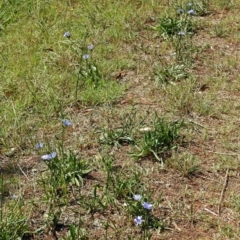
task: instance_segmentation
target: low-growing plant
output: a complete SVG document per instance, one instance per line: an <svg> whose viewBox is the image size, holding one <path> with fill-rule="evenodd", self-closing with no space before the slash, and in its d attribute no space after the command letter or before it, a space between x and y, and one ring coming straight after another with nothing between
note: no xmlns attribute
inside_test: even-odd
<svg viewBox="0 0 240 240"><path fill-rule="evenodd" d="M183 120L169 122L163 118L158 117L156 113L155 115L152 128L149 130L144 132L142 137L136 145L137 150L133 153L132 152L131 156L137 159L151 155L158 161L163 165L163 159L164 155L177 147L179 139L180 139L180 130L183 128L184 124Z"/></svg>
<svg viewBox="0 0 240 240"><path fill-rule="evenodd" d="M76 154L70 150L66 153L64 143L66 129L72 126L72 122L67 119L63 119L63 115L61 112L62 118L62 127L61 136L58 149L58 153L54 151L48 154L42 155L41 158L47 165L49 172L49 176L45 177L42 177L42 184L45 190L46 196L53 197L60 197L67 194L69 184L78 186L79 187L83 185L83 177L92 171L87 160L83 160ZM44 144L40 142L35 145L35 149L41 149ZM50 191L50 196L48 188Z"/></svg>
<svg viewBox="0 0 240 240"><path fill-rule="evenodd" d="M192 61L192 53L194 48L193 46L192 39L192 35L188 35L181 31L175 38L173 38L172 44L174 48L176 56L176 61L181 63L182 64L187 65L191 65Z"/></svg>
<svg viewBox="0 0 240 240"><path fill-rule="evenodd" d="M114 160L114 156L108 156L106 157L100 157L100 160L103 167L103 169L106 175L106 181L105 190L105 194L107 195L110 189L111 184L113 177L113 165L115 158Z"/></svg>
<svg viewBox="0 0 240 240"><path fill-rule="evenodd" d="M224 24L219 23L221 24L218 24L214 26L214 30L213 30L212 34L217 37L223 38L228 36L227 32L223 25Z"/></svg>
<svg viewBox="0 0 240 240"><path fill-rule="evenodd" d="M240 213L240 195L234 192L233 191L230 195L230 203L231 205L234 209L235 210L239 213Z"/></svg>
<svg viewBox="0 0 240 240"><path fill-rule="evenodd" d="M93 193L89 196L83 196L81 199L81 205L86 209L88 213L90 213L93 218L94 213L103 211L104 210L108 207L107 206L106 202L104 202L104 198L106 195L104 191L103 192L104 187L99 184L96 184L93 188Z"/></svg>
<svg viewBox="0 0 240 240"><path fill-rule="evenodd" d="M187 13L190 11L191 14L191 10L194 10L196 15L199 16L205 16L209 14L210 10L210 1L208 0L194 0L190 2L188 1L184 1L186 2L175 0L173 4L175 10L178 15L185 13Z"/></svg>
<svg viewBox="0 0 240 240"><path fill-rule="evenodd" d="M94 47L92 44L86 47L86 40L88 36L88 34L84 34L81 41L77 40L73 40L69 31L65 32L63 36L66 40L62 42L69 47L73 55L75 55L77 60L76 79L75 96L75 100L79 99L78 98L78 92L83 88L91 84L94 88L98 86L103 77L98 68L93 62L92 58L92 54Z"/></svg>
<svg viewBox="0 0 240 240"><path fill-rule="evenodd" d="M138 118L136 109L133 108L130 113L126 113L121 119L120 127L116 128L111 127L107 127L102 129L100 129L101 135L99 140L101 144L107 144L112 146L119 147L120 145L124 145L135 144L136 139L138 134L137 133L139 128L145 124L145 121L149 114L148 111L145 116Z"/></svg>
<svg viewBox="0 0 240 240"><path fill-rule="evenodd" d="M90 62L90 56L89 54L85 54L83 55L84 63L81 63L79 71L79 76L82 81L80 82L84 85L89 85L95 87L93 88L97 88L103 79L103 78L96 64Z"/></svg>
<svg viewBox="0 0 240 240"><path fill-rule="evenodd" d="M83 177L89 173L90 173L92 169L90 168L87 160L82 160L75 154L71 151L68 152L70 153L64 153L62 157L63 158L60 158L54 154L55 157L46 161L46 163L50 172L50 176L52 184L53 182L60 185L60 183L68 185L70 183L80 186L80 183L83 184Z"/></svg>
<svg viewBox="0 0 240 240"><path fill-rule="evenodd" d="M102 186L102 192L105 196L100 196L97 201L96 194L96 190L101 188L98 185L94 193L94 197L95 201L99 206L99 199L102 199L100 205L109 205L109 204L113 205L118 206L118 201L120 201L127 196L131 195L134 192L142 188L143 186L139 173L131 169L127 171L124 167L117 166L113 163L115 163L115 156L106 156L98 158L102 169L105 175L105 182Z"/></svg>
<svg viewBox="0 0 240 240"><path fill-rule="evenodd" d="M55 236L58 228L62 225L61 220L62 215L64 211L63 207L68 206L70 198L70 189L75 196L74 186L79 190L83 185L83 177L89 173L92 170L89 166L88 162L83 160L71 151L67 153L63 152L60 148L59 154L59 158L56 152L44 155L41 157L46 163L49 171L42 175L42 179L39 181L40 185L43 189L44 193L44 199L47 204L47 208L44 214L45 223L40 231L45 228L50 228L53 235ZM70 235L71 238L74 235ZM73 232L70 233L73 234Z"/></svg>
<svg viewBox="0 0 240 240"><path fill-rule="evenodd" d="M190 177L195 175L201 171L200 165L200 161L193 155L189 153L187 153L179 156L178 154L170 159L169 159L167 164L171 167L177 170L185 177Z"/></svg>
<svg viewBox="0 0 240 240"><path fill-rule="evenodd" d="M91 104L95 104L107 102L110 102L120 96L124 88L124 87L117 83L111 79L105 79L106 76L102 73L98 65L94 59L94 46L91 44L87 46L86 41L88 34L86 34L82 37L83 41L72 40L70 32L65 32L64 37L66 38L66 42L69 46L73 55L77 60L75 69L73 69L72 74L76 82L75 89L75 101L80 101L84 104L86 103ZM79 98L79 92L81 93Z"/></svg>
<svg viewBox="0 0 240 240"><path fill-rule="evenodd" d="M191 59L192 41L192 37L196 32L196 26L192 16L196 15L196 11L194 10L194 6L192 3L185 8L179 7L178 8L173 16L167 14L165 17L161 18L159 24L152 29L157 30L164 39L168 39L174 48L177 62L183 62L188 63ZM175 8L177 5L175 2Z"/></svg>
<svg viewBox="0 0 240 240"><path fill-rule="evenodd" d="M1 196L0 203L1 201L0 210L0 239L5 240L13 240L21 238L21 239L29 232L28 219L29 221L28 210L25 208L24 203L20 197L15 195L14 194L11 198L11 202L7 202L9 203L3 206L2 193L0 190L0 198Z"/></svg>
<svg viewBox="0 0 240 240"><path fill-rule="evenodd" d="M213 107L213 104L216 98L216 94L213 93L212 95L208 94L208 95L202 93L196 86L196 79L195 79L191 77L186 79L185 79L179 84L175 86L171 85L166 86L166 90L168 94L169 103L168 103L171 108L178 112L181 116L186 114L197 113L200 115L215 115L218 113L217 109Z"/></svg>
<svg viewBox="0 0 240 240"><path fill-rule="evenodd" d="M142 239L149 239L151 238L151 234L150 229L155 229L162 230L164 227L164 222L158 218L153 215L152 209L154 208L154 204L149 200L149 196L148 198L139 194L133 194L127 199L127 205L126 205L128 212L133 218L133 220L136 226L141 228L142 235Z"/></svg>
<svg viewBox="0 0 240 240"><path fill-rule="evenodd" d="M77 240L79 239L84 240L88 240L89 238L87 236L87 231L79 226L76 227L76 226L72 224L69 229L68 236L63 238L65 240Z"/></svg>
<svg viewBox="0 0 240 240"><path fill-rule="evenodd" d="M165 39L170 39L170 40L175 37L182 33L186 34L187 35L193 35L195 32L195 28L194 23L192 19L192 13L184 13L184 10L181 14L174 16L170 16L166 15L165 17L161 18L160 17L160 21L158 25L154 27L154 30L158 31L161 36Z"/></svg>
<svg viewBox="0 0 240 240"><path fill-rule="evenodd" d="M217 2L218 4L221 8L230 9L234 7L235 1L233 0L226 1L224 0L218 0Z"/></svg>
<svg viewBox="0 0 240 240"><path fill-rule="evenodd" d="M112 191L115 198L119 200L125 197L130 195L134 192L138 190L142 187L143 183L141 181L140 177L135 171L126 172L125 168L118 173L113 175L112 184Z"/></svg>
<svg viewBox="0 0 240 240"><path fill-rule="evenodd" d="M108 128L104 128L103 131L102 135L100 138L100 143L103 144L107 144L113 146L119 147L119 145L132 144L135 142L135 141L133 136L131 136L131 132L129 132L129 129L125 129L124 127L122 128L115 129L113 130Z"/></svg>
<svg viewBox="0 0 240 240"><path fill-rule="evenodd" d="M210 14L210 0L199 0L194 2L195 4L194 8L199 16L205 16L209 14Z"/></svg>
<svg viewBox="0 0 240 240"><path fill-rule="evenodd" d="M96 88L92 85L88 85L86 88L81 91L80 99L78 101L83 105L93 105L110 104L117 99L120 98L125 88L125 86L116 82L112 80L104 80L99 84L98 88Z"/></svg>
<svg viewBox="0 0 240 240"><path fill-rule="evenodd" d="M169 65L157 66L154 72L154 81L158 84L169 83L174 84L175 82L185 78L188 76L188 72L187 74L185 65L181 64L172 64L174 65Z"/></svg>

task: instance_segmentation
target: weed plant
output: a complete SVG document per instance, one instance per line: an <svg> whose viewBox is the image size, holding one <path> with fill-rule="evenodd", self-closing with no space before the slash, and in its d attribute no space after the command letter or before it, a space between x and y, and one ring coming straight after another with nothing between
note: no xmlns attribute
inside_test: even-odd
<svg viewBox="0 0 240 240"><path fill-rule="evenodd" d="M92 170L89 166L88 162L85 160L79 159L77 155L70 150L66 152L64 146L65 133L66 129L72 126L72 123L66 119L62 119L62 134L58 150L59 154L59 157L56 151L42 156L42 160L46 162L50 175L49 181L47 182L51 187L57 197L59 190L65 194L67 193L67 188L70 183L75 185L79 187L83 185L83 176L87 175ZM43 146L43 143L39 143L35 146L39 148ZM46 185L45 181L42 182Z"/></svg>
<svg viewBox="0 0 240 240"><path fill-rule="evenodd" d="M114 99L113 98L120 95L124 87L119 86L112 80L106 80L100 70L97 64L94 60L94 44L87 45L86 43L88 36L87 34L84 35L81 41L77 40L73 40L69 31L64 33L63 37L67 40L62 42L68 46L69 46L72 55L77 59L76 66L73 70L72 75L76 82L75 87L75 101L79 101L79 94L80 96L80 101L84 103L96 104ZM113 94L115 91L115 96Z"/></svg>
<svg viewBox="0 0 240 240"><path fill-rule="evenodd" d="M105 198L109 197L110 200L111 196L113 199L120 200L126 196L130 195L138 189L141 188L142 184L140 179L137 173L133 171L126 172L126 169L120 169L119 170L117 166L114 166L114 162L115 158L110 156L106 157L102 157L101 160L103 167L103 169L106 175L105 196Z"/></svg>
<svg viewBox="0 0 240 240"><path fill-rule="evenodd" d="M187 71L186 73L186 66L185 68L184 64L178 64L174 63L173 65L168 65L156 66L154 73L154 81L155 81L157 85L162 84L168 83L173 84L177 84L175 83L187 77L188 75Z"/></svg>
<svg viewBox="0 0 240 240"><path fill-rule="evenodd" d="M175 17L166 16L162 18L161 18L159 23L154 29L158 31L159 31L160 35L165 39L171 39L179 35L188 34L194 34L194 25L191 18L186 14L181 13L180 16L173 16Z"/></svg>
<svg viewBox="0 0 240 240"><path fill-rule="evenodd" d="M160 162L163 167L163 158L165 154L174 149L177 147L179 139L180 139L180 131L183 127L183 125L184 125L182 120L178 121L168 122L168 121L164 119L159 117L155 114L155 115L152 128L151 129L144 132L142 138L140 139L136 145L137 151L132 154L132 158L133 157L137 159L151 155L153 155L156 160Z"/></svg>
<svg viewBox="0 0 240 240"><path fill-rule="evenodd" d="M200 165L200 161L193 155L189 153L186 153L181 155L177 154L168 160L167 165L177 170L185 177L190 177L196 175L196 174L201 172Z"/></svg>
<svg viewBox="0 0 240 240"><path fill-rule="evenodd" d="M79 239L86 240L88 239L87 234L85 230L79 227L77 227L73 225L71 225L69 231L68 235L65 239L64 237L64 240L77 240Z"/></svg>
<svg viewBox="0 0 240 240"><path fill-rule="evenodd" d="M187 13L189 11L194 10L197 15L200 16L205 16L209 14L210 10L210 1L208 0L201 0L185 1L181 1L175 0L173 3L173 7L178 14L185 13L183 12Z"/></svg>
<svg viewBox="0 0 240 240"><path fill-rule="evenodd" d="M87 211L87 213L90 213L92 218L93 218L95 213L100 212L102 212L107 209L109 200L108 202L106 199L105 191L103 191L103 186L99 185L101 184L96 184L93 188L93 193L89 196L82 196L81 201L79 204L82 204Z"/></svg>
<svg viewBox="0 0 240 240"><path fill-rule="evenodd" d="M23 201L19 196L13 195L10 202L7 203L9 204L4 205L3 202L3 198L2 194L3 192L1 190L1 197L0 202L1 200L0 219L0 239L7 240L7 239L12 240L18 239L18 237L20 237L24 238L24 235L28 233L29 232L28 219L29 221L28 211L29 211L26 207Z"/></svg>
<svg viewBox="0 0 240 240"><path fill-rule="evenodd" d="M116 128L109 126L99 130L101 134L99 141L101 144L105 144L113 146L118 147L121 145L124 145L135 144L139 129L145 125L146 124L145 122L148 117L149 113L148 111L145 115L146 116L140 117L138 115L136 109L133 108L129 113L127 113L121 118L120 127Z"/></svg>
<svg viewBox="0 0 240 240"><path fill-rule="evenodd" d="M70 150L66 152L64 142L66 129L72 127L72 122L66 119L62 119L62 133L58 149L48 154L42 155L41 158L46 164L49 171L46 175L42 175L42 177L39 183L42 187L44 191L46 200L44 200L48 202L48 209L46 212L46 224L48 227L52 225L56 229L59 223L62 213L62 207L68 205L69 201L69 194L71 189L74 195L74 187L80 189L83 185L83 177L92 171L87 161L81 159L75 154ZM43 147L43 143L37 143L36 147L39 148Z"/></svg>
<svg viewBox="0 0 240 240"><path fill-rule="evenodd" d="M164 17L160 18L159 24L153 28L166 40L169 40L173 47L175 51L176 57L176 61L189 64L192 58L191 53L193 47L192 44L192 37L196 32L196 27L193 18L197 13L193 6L195 6L193 3L189 4L184 8L180 7L175 3L175 7L178 6L179 8L175 10L175 13L171 17L171 12Z"/></svg>
<svg viewBox="0 0 240 240"><path fill-rule="evenodd" d="M62 158L58 158L57 156L52 159L48 160L47 165L50 172L51 179L50 181L51 183L54 187L54 189L59 189L55 186L60 186L63 184L69 185L67 184L71 183L79 186L83 184L83 177L91 171L91 169L88 164L86 160L82 160L77 157L74 153L70 151L68 154L64 153ZM56 183L58 185L54 186Z"/></svg>
<svg viewBox="0 0 240 240"><path fill-rule="evenodd" d="M147 200L147 198L139 194L134 194L128 199L127 204L128 212L134 217L134 221L135 225L141 228L142 236L143 239L149 239L151 238L151 234L150 230L152 229L156 229L161 230L164 228L164 223L159 219L155 217L152 211L153 211L154 204L153 204Z"/></svg>

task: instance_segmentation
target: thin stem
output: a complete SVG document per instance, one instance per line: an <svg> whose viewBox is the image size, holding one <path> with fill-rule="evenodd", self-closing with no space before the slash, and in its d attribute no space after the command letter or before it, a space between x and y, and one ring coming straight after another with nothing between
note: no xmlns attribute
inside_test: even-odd
<svg viewBox="0 0 240 240"><path fill-rule="evenodd" d="M3 208L3 191L4 193L3 184L3 174L1 174L1 178L0 193L0 209L1 207L0 212L0 222L2 222Z"/></svg>

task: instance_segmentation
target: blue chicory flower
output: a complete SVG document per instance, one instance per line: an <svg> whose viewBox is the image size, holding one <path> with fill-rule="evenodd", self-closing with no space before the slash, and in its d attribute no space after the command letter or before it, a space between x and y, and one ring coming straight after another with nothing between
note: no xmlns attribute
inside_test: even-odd
<svg viewBox="0 0 240 240"><path fill-rule="evenodd" d="M90 50L91 50L95 47L91 44L87 47L89 51Z"/></svg>
<svg viewBox="0 0 240 240"><path fill-rule="evenodd" d="M89 58L89 54L84 54L83 56L83 60L84 58L85 60Z"/></svg>
<svg viewBox="0 0 240 240"><path fill-rule="evenodd" d="M183 9L179 9L178 8L177 13L180 14L184 13L184 10Z"/></svg>
<svg viewBox="0 0 240 240"><path fill-rule="evenodd" d="M39 149L43 147L43 144L44 143L40 142L36 144L35 147L37 149Z"/></svg>
<svg viewBox="0 0 240 240"><path fill-rule="evenodd" d="M195 15L197 13L192 9L187 12L189 15Z"/></svg>
<svg viewBox="0 0 240 240"><path fill-rule="evenodd" d="M139 201L141 200L142 196L138 194L134 194L133 197L134 200Z"/></svg>
<svg viewBox="0 0 240 240"><path fill-rule="evenodd" d="M66 38L70 38L71 35L69 31L68 31L64 33L63 37Z"/></svg>
<svg viewBox="0 0 240 240"><path fill-rule="evenodd" d="M137 226L141 225L144 220L143 221L142 216L138 216L134 218L134 222L136 225Z"/></svg>
<svg viewBox="0 0 240 240"><path fill-rule="evenodd" d="M153 206L153 204L151 204L148 202L144 202L142 205L144 209L151 210Z"/></svg>
<svg viewBox="0 0 240 240"><path fill-rule="evenodd" d="M50 160L54 159L57 155L57 153L56 152L52 152L52 153L41 156L41 159L44 160Z"/></svg>
<svg viewBox="0 0 240 240"><path fill-rule="evenodd" d="M17 199L19 197L17 195L13 194L11 197L11 199Z"/></svg>
<svg viewBox="0 0 240 240"><path fill-rule="evenodd" d="M63 125L67 127L72 126L72 124L69 120L65 119L62 119L62 121Z"/></svg>

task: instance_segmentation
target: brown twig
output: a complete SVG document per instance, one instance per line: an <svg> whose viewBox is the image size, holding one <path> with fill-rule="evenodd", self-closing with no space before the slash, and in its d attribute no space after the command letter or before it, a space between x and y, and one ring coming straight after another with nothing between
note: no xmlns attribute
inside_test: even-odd
<svg viewBox="0 0 240 240"><path fill-rule="evenodd" d="M177 229L178 231L182 231L181 228L180 229L174 220L173 222L172 222L176 230Z"/></svg>
<svg viewBox="0 0 240 240"><path fill-rule="evenodd" d="M19 164L18 165L18 166L20 170L26 178L29 182L29 178L28 177Z"/></svg>
<svg viewBox="0 0 240 240"><path fill-rule="evenodd" d="M226 172L224 184L222 189L219 201L218 208L218 215L222 214L221 213L221 204L224 196L224 192L225 192L227 187L229 176L229 167Z"/></svg>
<svg viewBox="0 0 240 240"><path fill-rule="evenodd" d="M189 120L189 122L199 126L203 128L207 129L209 128L195 121L191 120Z"/></svg>
<svg viewBox="0 0 240 240"><path fill-rule="evenodd" d="M218 216L218 214L216 214L216 213L212 211L207 208L202 209L216 216Z"/></svg>
<svg viewBox="0 0 240 240"><path fill-rule="evenodd" d="M207 150L207 151L212 153L222 155L233 156L237 156L240 154L238 153L228 153L220 152L210 151L212 150Z"/></svg>

